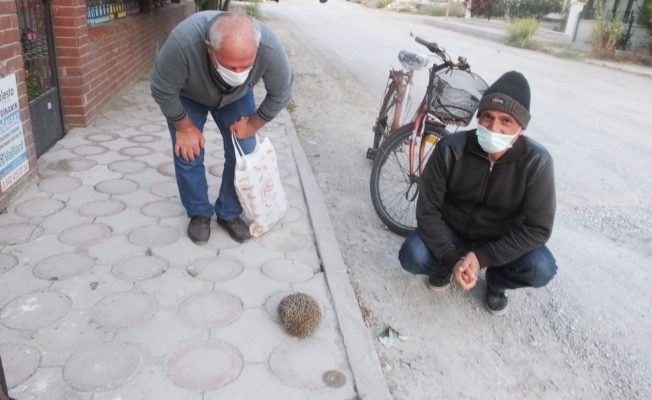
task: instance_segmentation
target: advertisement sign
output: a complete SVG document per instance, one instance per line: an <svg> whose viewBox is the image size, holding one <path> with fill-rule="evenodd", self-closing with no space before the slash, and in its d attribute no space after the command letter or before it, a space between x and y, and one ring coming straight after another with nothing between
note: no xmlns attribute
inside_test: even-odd
<svg viewBox="0 0 652 400"><path fill-rule="evenodd" d="M4 78L0 79L0 189L4 192L23 175L29 171L28 156L24 140L16 79L15 73Z"/></svg>

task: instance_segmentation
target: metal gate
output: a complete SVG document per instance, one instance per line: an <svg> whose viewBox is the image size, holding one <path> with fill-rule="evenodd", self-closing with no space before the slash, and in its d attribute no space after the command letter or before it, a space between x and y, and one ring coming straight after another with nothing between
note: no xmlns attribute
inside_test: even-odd
<svg viewBox="0 0 652 400"><path fill-rule="evenodd" d="M64 130L59 92L54 48L50 0L16 0L24 63L25 75L32 127L37 158L56 143L64 134Z"/></svg>

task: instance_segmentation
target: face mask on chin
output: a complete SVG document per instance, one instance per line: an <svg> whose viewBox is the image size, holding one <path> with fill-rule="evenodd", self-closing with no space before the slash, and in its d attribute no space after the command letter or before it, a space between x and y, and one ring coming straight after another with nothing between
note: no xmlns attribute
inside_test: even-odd
<svg viewBox="0 0 652 400"><path fill-rule="evenodd" d="M218 63L216 63L217 65L216 69L219 74L224 81L230 86L235 87L242 85L246 80L250 74L251 68L241 72L235 72L226 68Z"/></svg>
<svg viewBox="0 0 652 400"><path fill-rule="evenodd" d="M483 150L489 154L501 152L512 147L511 143L514 138L520 133L521 129L514 135L509 135L493 132L478 123L476 134L478 138L478 141Z"/></svg>

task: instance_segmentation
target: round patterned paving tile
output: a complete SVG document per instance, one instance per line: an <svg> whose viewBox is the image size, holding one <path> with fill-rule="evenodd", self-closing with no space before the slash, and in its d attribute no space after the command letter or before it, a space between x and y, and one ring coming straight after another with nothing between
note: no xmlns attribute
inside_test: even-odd
<svg viewBox="0 0 652 400"><path fill-rule="evenodd" d="M2 356L3 368L6 375L6 384L9 389L17 386L29 379L37 370L41 362L41 354L37 348L23 344L3 344L0 348L0 353Z"/></svg>
<svg viewBox="0 0 652 400"><path fill-rule="evenodd" d="M65 244L77 246L87 246L96 244L107 238L112 234L112 230L108 225L97 223L85 224L68 228L59 234L59 241Z"/></svg>
<svg viewBox="0 0 652 400"><path fill-rule="evenodd" d="M224 161L225 160L224 151L222 150L218 150L210 153L211 157L212 157L218 160Z"/></svg>
<svg viewBox="0 0 652 400"><path fill-rule="evenodd" d="M16 210L17 214L30 218L35 218L49 216L63 209L65 205L62 201L44 198L37 198L25 201L17 205Z"/></svg>
<svg viewBox="0 0 652 400"><path fill-rule="evenodd" d="M119 386L133 379L138 371L142 362L142 357L136 350L129 346L117 343L111 343L97 346L72 356L66 363L63 369L63 376L66 382L73 388L80 391L91 392L106 391Z"/></svg>
<svg viewBox="0 0 652 400"><path fill-rule="evenodd" d="M286 342L276 347L272 352L269 358L269 367L272 373L285 385L294 388L306 390L313 390L322 388L326 386L323 377L325 372L338 369L342 356L338 348L333 344L309 339L300 341Z"/></svg>
<svg viewBox="0 0 652 400"><path fill-rule="evenodd" d="M231 345L223 341L212 341L193 344L178 349L170 355L166 362L166 370L171 381L184 388L197 391L205 391L218 389L228 384L237 378L241 373L244 363L242 355Z"/></svg>
<svg viewBox="0 0 652 400"><path fill-rule="evenodd" d="M146 205L141 208L141 212L145 215L160 218L164 218L177 217L185 214L186 213L185 209L182 204L163 201L158 202L150 203Z"/></svg>
<svg viewBox="0 0 652 400"><path fill-rule="evenodd" d="M131 146L129 147L125 147L119 150L119 154L126 156L145 156L153 154L155 151L155 149L149 147L143 146Z"/></svg>
<svg viewBox="0 0 652 400"><path fill-rule="evenodd" d="M108 169L115 172L127 174L138 173L144 171L148 166L148 164L142 161L136 160L123 160L119 161L114 161L108 165Z"/></svg>
<svg viewBox="0 0 652 400"><path fill-rule="evenodd" d="M161 183L154 184L151 189L152 193L158 196L163 197L179 197L179 192L177 184L174 182L159 182Z"/></svg>
<svg viewBox="0 0 652 400"><path fill-rule="evenodd" d="M71 299L63 294L52 292L35 292L19 297L7 304L0 313L0 320L2 324L10 328L25 330L42 328L55 322L67 314L71 307L72 303Z"/></svg>
<svg viewBox="0 0 652 400"><path fill-rule="evenodd" d="M174 162L170 161L172 162L167 162L163 163L158 166L158 171L162 174L168 176L174 177L175 173Z"/></svg>
<svg viewBox="0 0 652 400"><path fill-rule="evenodd" d="M90 310L91 319L103 327L110 329L114 329L130 327L138 325L150 319L156 312L158 304L156 300L151 296L143 293L126 292L112 294L105 297L96 303Z"/></svg>
<svg viewBox="0 0 652 400"><path fill-rule="evenodd" d="M83 145L75 147L70 151L76 155L85 156L90 156L102 154L108 152L110 149L100 145Z"/></svg>
<svg viewBox="0 0 652 400"><path fill-rule="evenodd" d="M169 149L164 151L164 155L169 156L167 157L173 158L174 156L174 154L173 149Z"/></svg>
<svg viewBox="0 0 652 400"><path fill-rule="evenodd" d="M221 186L221 183L217 183L210 185L208 188L207 195L208 193L209 197L217 198L219 195L220 190Z"/></svg>
<svg viewBox="0 0 652 400"><path fill-rule="evenodd" d="M280 317L278 313L278 307L283 298L293 293L291 292L282 292L273 295L268 298L264 303L264 307L268 314L271 319L275 322L281 324Z"/></svg>
<svg viewBox="0 0 652 400"><path fill-rule="evenodd" d="M33 273L37 278L45 280L63 280L68 279L82 275L89 271L93 267L94 263L93 259L88 256L81 254L69 253L67 254L60 254L52 256L38 262L33 269Z"/></svg>
<svg viewBox="0 0 652 400"><path fill-rule="evenodd" d="M65 172L71 172L84 171L92 168L98 163L94 160L80 157L75 157L73 158L68 158L62 159L50 165L49 169L56 171Z"/></svg>
<svg viewBox="0 0 652 400"><path fill-rule="evenodd" d="M294 171L291 171L283 168L279 168L279 176L281 179L285 179L289 177L291 177L295 175Z"/></svg>
<svg viewBox="0 0 652 400"><path fill-rule="evenodd" d="M173 243L178 239L180 235L178 231L172 227L163 225L145 225L132 229L127 236L129 241L136 245L146 247L159 247L168 245Z"/></svg>
<svg viewBox="0 0 652 400"><path fill-rule="evenodd" d="M4 254L0 254L0 275L10 270L17 265L18 265L19 262L18 258L12 255Z"/></svg>
<svg viewBox="0 0 652 400"><path fill-rule="evenodd" d="M311 239L305 235L297 233L284 231L277 231L275 232L269 232L261 238L261 244L268 249L283 252L291 252L301 250L309 245Z"/></svg>
<svg viewBox="0 0 652 400"><path fill-rule="evenodd" d="M222 178L222 176L224 165L222 164L216 164L208 167L208 171L211 175Z"/></svg>
<svg viewBox="0 0 652 400"><path fill-rule="evenodd" d="M112 268L112 273L116 278L127 281L138 281L152 279L164 273L169 267L169 261L157 256L137 255L125 258L114 264Z"/></svg>
<svg viewBox="0 0 652 400"><path fill-rule="evenodd" d="M239 260L227 257L220 256L216 257L211 257L202 259L195 262L191 265L187 267L187 272L198 279L215 282L223 282L234 278L240 275L244 271L244 266Z"/></svg>
<svg viewBox="0 0 652 400"><path fill-rule="evenodd" d="M189 297L182 302L179 307L179 313L182 319L188 324L195 327L204 328L214 328L224 326L233 322L239 318L243 311L243 303L240 298L230 293L218 292L197 293Z"/></svg>
<svg viewBox="0 0 652 400"><path fill-rule="evenodd" d="M78 211L80 215L91 217L100 217L109 216L117 214L126 209L126 204L120 201L116 200L102 200L84 204Z"/></svg>
<svg viewBox="0 0 652 400"><path fill-rule="evenodd" d="M141 134L139 135L133 135L128 137L127 140L134 143L144 144L148 143L152 143L157 141L161 139L160 137L153 135L145 134Z"/></svg>
<svg viewBox="0 0 652 400"><path fill-rule="evenodd" d="M95 133L89 134L85 136L85 139L93 142L97 142L99 143L103 142L107 142L115 140L119 138L119 135L113 133L105 132L101 132L99 133Z"/></svg>
<svg viewBox="0 0 652 400"><path fill-rule="evenodd" d="M292 223L300 220L303 216L303 212L295 207L289 206L282 218L280 222L285 223Z"/></svg>
<svg viewBox="0 0 652 400"><path fill-rule="evenodd" d="M272 279L285 282L296 283L307 281L314 276L314 272L312 266L301 261L286 259L278 259L266 262L261 268L261 272L268 277Z"/></svg>
<svg viewBox="0 0 652 400"><path fill-rule="evenodd" d="M59 193L68 192L76 189L82 186L83 183L81 179L76 178L72 177L60 176L54 176L56 177L47 178L40 182L38 186L40 190L50 193Z"/></svg>
<svg viewBox="0 0 652 400"><path fill-rule="evenodd" d="M117 131L122 130L128 128L128 125L120 123L114 122L101 122L93 125L95 128L106 131Z"/></svg>
<svg viewBox="0 0 652 400"><path fill-rule="evenodd" d="M162 125L156 124L144 124L136 127L136 129L140 130L140 131L149 133L156 132L162 132L167 131L167 128L163 127Z"/></svg>
<svg viewBox="0 0 652 400"><path fill-rule="evenodd" d="M44 231L41 226L32 224L22 224L13 224L2 226L0 228L0 245L9 245L20 244L30 242L36 239L42 235Z"/></svg>
<svg viewBox="0 0 652 400"><path fill-rule="evenodd" d="M113 195L127 194L136 191L138 188L138 184L132 180L122 179L108 179L95 184L95 190L101 193L105 193Z"/></svg>
<svg viewBox="0 0 652 400"><path fill-rule="evenodd" d="M289 200L297 198L303 198L303 192L297 188L293 186L286 183L283 183L282 185L288 199Z"/></svg>

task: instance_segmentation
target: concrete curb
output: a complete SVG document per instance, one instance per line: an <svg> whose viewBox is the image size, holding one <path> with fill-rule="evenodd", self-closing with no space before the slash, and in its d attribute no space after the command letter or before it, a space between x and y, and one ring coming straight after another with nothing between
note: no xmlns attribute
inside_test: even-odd
<svg viewBox="0 0 652 400"><path fill-rule="evenodd" d="M456 32L489 40L497 42L504 43L505 39L505 34L501 33L496 33L488 31L483 30L479 30L472 27L461 26L427 18L424 18L423 23L427 25L433 26L438 28L445 29Z"/></svg>
<svg viewBox="0 0 652 400"><path fill-rule="evenodd" d="M334 229L319 187L315 178L308 160L300 144L294 125L290 122L286 124L287 133L298 170L316 239L317 250L323 263L323 267L331 294L333 304L348 356L358 394L369 400L391 400L392 398L383 375L373 342L363 321L354 291L349 280L345 263L338 245ZM284 117L291 121L289 113L283 109Z"/></svg>

